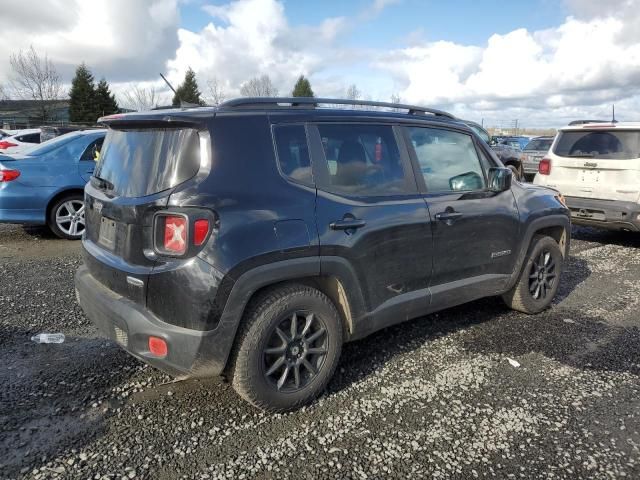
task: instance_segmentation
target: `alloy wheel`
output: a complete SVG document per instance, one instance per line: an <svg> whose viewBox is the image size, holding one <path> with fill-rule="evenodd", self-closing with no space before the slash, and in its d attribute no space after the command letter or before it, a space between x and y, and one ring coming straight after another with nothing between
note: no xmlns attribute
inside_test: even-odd
<svg viewBox="0 0 640 480"><path fill-rule="evenodd" d="M59 205L56 211L55 218L57 227L65 234L74 237L80 237L83 233L85 229L85 211L84 202L80 200L69 200Z"/></svg>
<svg viewBox="0 0 640 480"><path fill-rule="evenodd" d="M328 352L328 332L323 320L312 312L297 311L281 320L274 329L263 351L263 373L267 382L277 390L283 392L293 392L302 389L315 379L322 367Z"/></svg>
<svg viewBox="0 0 640 480"><path fill-rule="evenodd" d="M556 264L551 254L548 250L544 250L533 260L529 276L529 292L535 300L546 299L554 284L557 276L556 269Z"/></svg>

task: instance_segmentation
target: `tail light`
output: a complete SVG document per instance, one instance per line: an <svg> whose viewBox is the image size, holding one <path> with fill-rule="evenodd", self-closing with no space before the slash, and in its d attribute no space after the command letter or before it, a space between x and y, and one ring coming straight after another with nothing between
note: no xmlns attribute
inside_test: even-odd
<svg viewBox="0 0 640 480"><path fill-rule="evenodd" d="M544 175L549 175L551 170L551 160L548 158L543 158L540 162L538 166L538 170L539 174Z"/></svg>
<svg viewBox="0 0 640 480"><path fill-rule="evenodd" d="M18 145L9 141L0 141L0 149L6 149L12 147L18 146Z"/></svg>
<svg viewBox="0 0 640 480"><path fill-rule="evenodd" d="M150 336L148 339L148 344L149 350L151 354L157 357L166 357L168 352L168 347L166 341L163 339L158 337Z"/></svg>
<svg viewBox="0 0 640 480"><path fill-rule="evenodd" d="M155 237L154 242L156 251L164 255L182 257L195 252L191 247L199 247L203 245L207 239L210 232L210 220L201 218L194 219L192 214L189 215L181 213L163 213L156 216L155 224Z"/></svg>
<svg viewBox="0 0 640 480"><path fill-rule="evenodd" d="M20 171L16 170L9 169L5 170L0 170L0 182L8 182L17 179L20 175Z"/></svg>

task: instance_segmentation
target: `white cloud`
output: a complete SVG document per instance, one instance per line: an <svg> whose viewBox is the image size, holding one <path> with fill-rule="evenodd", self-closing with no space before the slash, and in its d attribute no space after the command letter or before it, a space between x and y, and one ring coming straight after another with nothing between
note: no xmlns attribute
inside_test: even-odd
<svg viewBox="0 0 640 480"><path fill-rule="evenodd" d="M69 78L77 65L84 60L99 76L105 75L112 81L142 79L158 75L178 46L177 30L179 23L178 0L145 0L139 1L117 0L22 0L2 2L0 10L4 21L0 34L0 73L9 72L8 60L10 54L33 45L37 51L47 54L55 63L65 78Z"/></svg>

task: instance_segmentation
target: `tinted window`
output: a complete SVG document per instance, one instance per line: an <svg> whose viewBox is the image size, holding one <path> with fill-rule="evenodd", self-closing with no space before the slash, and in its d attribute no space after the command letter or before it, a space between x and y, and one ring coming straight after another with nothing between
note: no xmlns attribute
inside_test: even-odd
<svg viewBox="0 0 640 480"><path fill-rule="evenodd" d="M197 173L200 163L200 146L198 132L192 129L148 129L144 130L109 130L106 137L94 175L110 182L114 187L112 192L119 196L138 197L153 194L173 187L189 179Z"/></svg>
<svg viewBox="0 0 640 480"><path fill-rule="evenodd" d="M104 140L104 136L92 142L87 148L86 148L81 157L80 160L85 161L99 161L99 154L101 150Z"/></svg>
<svg viewBox="0 0 640 480"><path fill-rule="evenodd" d="M398 148L392 127L380 125L331 124L318 126L324 152L323 163L320 167L324 173L321 187L335 192L357 195L389 195L407 192L407 183Z"/></svg>
<svg viewBox="0 0 640 480"><path fill-rule="evenodd" d="M526 145L524 150L533 151L548 151L551 146L553 139L534 139Z"/></svg>
<svg viewBox="0 0 640 480"><path fill-rule="evenodd" d="M274 134L279 164L282 172L287 176L294 180L309 184L313 183L310 160L305 127L301 125L289 125L287 126L279 126L274 128Z"/></svg>
<svg viewBox="0 0 640 480"><path fill-rule="evenodd" d="M26 134L18 137L16 137L19 141L27 143L40 143L40 133L34 133L30 134Z"/></svg>
<svg viewBox="0 0 640 480"><path fill-rule="evenodd" d="M466 134L451 131L428 128L412 127L408 129L411 142L421 169L428 190L434 192L479 190L485 188L485 177L475 147L472 137Z"/></svg>
<svg viewBox="0 0 640 480"><path fill-rule="evenodd" d="M555 147L554 153L560 156L605 159L634 159L640 157L640 132L636 131L629 131L599 130L597 131L568 131L560 132L558 141Z"/></svg>

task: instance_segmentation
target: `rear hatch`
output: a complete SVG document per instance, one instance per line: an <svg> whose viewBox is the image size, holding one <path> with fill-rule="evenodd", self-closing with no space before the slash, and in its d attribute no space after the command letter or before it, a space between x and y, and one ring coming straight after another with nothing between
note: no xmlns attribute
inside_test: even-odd
<svg viewBox="0 0 640 480"><path fill-rule="evenodd" d="M113 291L141 304L145 304L147 279L155 263L155 255L153 251L153 218L155 213L165 208L172 191L179 185L196 176L201 165L200 146L200 134L196 128L181 126L168 128L168 124L138 127L130 122L126 126L112 125L108 132L93 176L85 189L86 209L85 213L86 231L84 242L86 252L85 261L92 275Z"/></svg>
<svg viewBox="0 0 640 480"><path fill-rule="evenodd" d="M551 173L548 184L568 196L608 200L637 202L640 195L640 130L618 128L612 125L560 131L549 155L551 162Z"/></svg>

